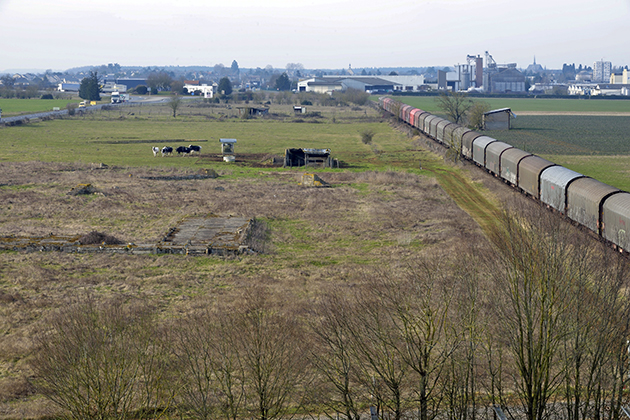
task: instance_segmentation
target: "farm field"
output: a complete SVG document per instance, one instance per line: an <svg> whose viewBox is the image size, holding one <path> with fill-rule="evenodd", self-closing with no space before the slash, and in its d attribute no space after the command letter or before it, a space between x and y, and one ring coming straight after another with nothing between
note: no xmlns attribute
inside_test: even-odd
<svg viewBox="0 0 630 420"><path fill-rule="evenodd" d="M44 99L4 99L0 98L0 109L2 109L2 116L7 117L40 112L52 111L54 107L59 107L60 109L64 109L68 103L79 103L81 99L52 99L48 100Z"/></svg>
<svg viewBox="0 0 630 420"><path fill-rule="evenodd" d="M592 113L596 114L625 113L630 113L630 100L592 99L567 99L563 98L559 99L541 98L483 98L471 97L472 100L486 102L490 105L492 109L509 108L518 115L521 112L566 113ZM439 114L442 112L437 105L436 97L432 96L421 96L415 97L395 96L394 98L410 105L435 114Z"/></svg>
<svg viewBox="0 0 630 420"><path fill-rule="evenodd" d="M609 115L626 112L630 101L616 100L520 99L484 99L495 107L511 107L518 116L512 119L512 129L490 131L483 134L505 142L523 150L539 155L551 161L626 191L630 191L630 179L627 174L630 163L630 140L627 133L630 133L630 115ZM435 108L433 112L440 114L432 98L402 98L412 106L413 99L420 101L417 105ZM524 111L538 111L541 115L519 115L517 109ZM571 115L584 112L590 115Z"/></svg>

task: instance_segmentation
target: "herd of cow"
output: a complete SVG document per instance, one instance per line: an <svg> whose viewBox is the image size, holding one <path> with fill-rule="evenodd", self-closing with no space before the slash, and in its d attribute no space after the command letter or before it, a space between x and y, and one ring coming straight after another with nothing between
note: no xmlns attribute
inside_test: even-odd
<svg viewBox="0 0 630 420"><path fill-rule="evenodd" d="M201 146L193 145L192 144L187 147L185 146L178 146L174 151L180 155L186 155L194 153L200 153ZM161 153L162 157L169 155L173 155L172 154L174 150L171 146L166 146L161 149L158 147L151 147L155 158L159 153Z"/></svg>

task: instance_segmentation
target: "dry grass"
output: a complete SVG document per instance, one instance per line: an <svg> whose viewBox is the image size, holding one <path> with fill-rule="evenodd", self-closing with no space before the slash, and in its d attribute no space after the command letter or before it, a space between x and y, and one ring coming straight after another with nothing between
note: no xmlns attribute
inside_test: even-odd
<svg viewBox="0 0 630 420"><path fill-rule="evenodd" d="M132 256L128 255L0 252L0 418L44 416L46 405L33 395L26 379L31 375L28 361L33 348L32 337L43 329L48 314L84 293L104 298L123 296L140 298L160 305L164 318L172 318L204 306L238 301L242 291L253 284L265 285L278 297L306 307L323 292L333 287L353 287L362 284L362 274L374 267L384 268L416 257L427 249L438 248L445 253L458 249L462 240L477 241L480 234L478 227L443 191L434 179L392 171L355 173L318 173L332 188L303 188L298 185L302 172L269 173L264 179L214 179L163 181L146 177L184 176L195 172L185 169L115 168L96 169L94 165L30 162L26 163L0 163L0 236L81 235L95 231L129 242L148 243L157 241L183 218L210 213L255 218L263 225L256 237L265 254L233 258L188 257L171 255ZM93 195L72 196L67 193L78 184L91 183L100 193ZM35 402L39 409L24 411Z"/></svg>

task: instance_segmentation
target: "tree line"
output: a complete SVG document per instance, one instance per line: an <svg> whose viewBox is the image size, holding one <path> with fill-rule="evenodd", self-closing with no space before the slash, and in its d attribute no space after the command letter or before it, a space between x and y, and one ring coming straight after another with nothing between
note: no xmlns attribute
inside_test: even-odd
<svg viewBox="0 0 630 420"><path fill-rule="evenodd" d="M83 297L49 318L48 329L37 338L38 350L33 360L36 388L72 418L115 419L177 417L273 420L283 418L315 416L351 420L368 419L371 407L382 418L397 420L405 418L463 420L492 417L492 406L501 407L510 419L620 419L621 407L628 403L630 311L627 260L586 240L581 232L547 212L530 213L505 213L490 246L479 246L453 255L435 250L415 259L392 262L387 269L367 269L358 273L351 284L337 284L312 299L298 299L258 285L246 288L238 299L206 302L183 316L165 318L159 307L126 298L103 301Z"/></svg>

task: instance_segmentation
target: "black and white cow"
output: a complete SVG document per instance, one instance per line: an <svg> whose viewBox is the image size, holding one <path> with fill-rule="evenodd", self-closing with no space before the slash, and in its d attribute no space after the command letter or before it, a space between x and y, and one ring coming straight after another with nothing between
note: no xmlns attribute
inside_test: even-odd
<svg viewBox="0 0 630 420"><path fill-rule="evenodd" d="M154 157L155 157L160 153L160 149L157 147L152 147L152 149Z"/></svg>
<svg viewBox="0 0 630 420"><path fill-rule="evenodd" d="M187 147L191 150L191 153L195 152L200 153L201 147L202 146L192 145L192 144Z"/></svg>
<svg viewBox="0 0 630 420"><path fill-rule="evenodd" d="M173 148L168 146L166 146L162 148L161 152L163 157L169 155L171 155L173 151Z"/></svg>
<svg viewBox="0 0 630 420"><path fill-rule="evenodd" d="M176 148L176 152L181 155L183 154L187 154L191 153L191 151L189 147L184 146L180 146Z"/></svg>

